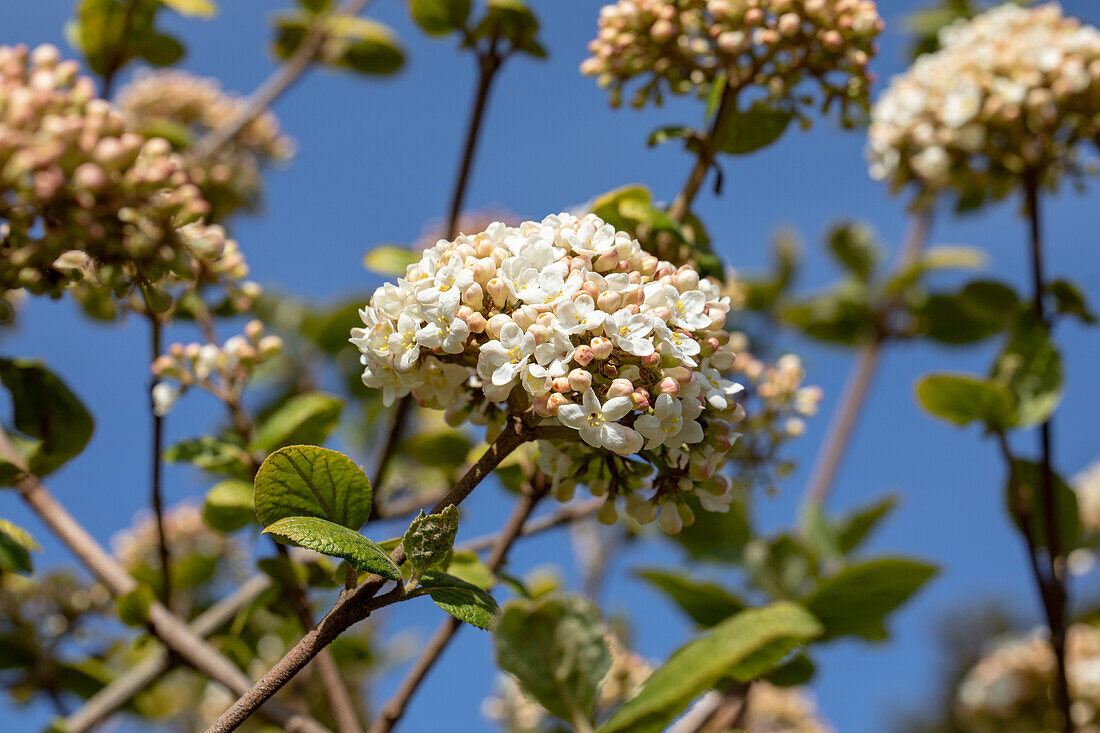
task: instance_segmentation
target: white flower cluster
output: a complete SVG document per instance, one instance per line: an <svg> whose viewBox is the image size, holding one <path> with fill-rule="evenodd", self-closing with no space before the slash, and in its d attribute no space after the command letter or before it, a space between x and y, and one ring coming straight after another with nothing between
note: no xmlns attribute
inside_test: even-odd
<svg viewBox="0 0 1100 733"><path fill-rule="evenodd" d="M212 343L171 344L167 354L160 355L152 364L152 372L158 379L174 381L158 381L153 390L154 409L158 415L164 415L172 408L184 390L194 386L209 392L221 400L232 403L237 402L256 368L282 351L283 343L280 337L273 335L264 335L264 324L257 319L246 324L243 335L231 336L222 346Z"/></svg>
<svg viewBox="0 0 1100 733"><path fill-rule="evenodd" d="M1019 185L1022 176L1030 169L1046 184L1054 185L1064 172L1079 172L1078 145L1100 137L1100 31L1064 15L1056 2L1028 9L1009 3L990 10L970 20L956 22L940 31L941 50L919 57L908 71L896 77L873 107L867 150L871 175L899 189L911 183L926 196L948 187L966 195L1004 196Z"/></svg>
<svg viewBox="0 0 1100 733"><path fill-rule="evenodd" d="M956 699L956 715L969 731L988 733L1010 730L1052 730L1061 727L1058 713L1051 704L1055 664L1054 655L1045 632L1037 631L1029 635L1004 641L970 670L959 686ZM1070 713L1077 733L1100 733L1100 629L1086 624L1075 624L1068 629L1066 645L1067 671L1071 703Z"/></svg>
<svg viewBox="0 0 1100 733"><path fill-rule="evenodd" d="M203 519L201 505L194 501L185 501L165 511L163 518L170 554L178 558L194 554L198 554L212 558L227 557L238 559L239 551L225 535L210 528ZM115 556L124 567L132 572L144 566L159 567L159 532L156 519L149 511L142 511L135 519L133 526L115 534L111 541Z"/></svg>
<svg viewBox="0 0 1100 733"><path fill-rule="evenodd" d="M609 500L601 517L614 519L614 499L624 495L635 519L652 521L661 505L661 527L674 532L691 517L681 495L695 491L709 509L725 509L731 500L728 483L719 472L736 437L730 425L744 415L734 398L742 388L725 377L735 361L724 326L729 305L714 282L686 266L678 268L645 253L636 240L590 214L579 218L565 213L511 227L496 222L479 234L438 241L397 283L380 286L360 314L365 327L353 330L351 340L362 352L365 385L382 390L386 405L411 392L424 406L445 409L453 423L471 417L481 424L504 414L496 405L508 401L550 424L575 429L578 441L542 441L539 463L554 479L558 497L566 501L579 481ZM659 469L653 496L645 501L636 490L652 464ZM646 461L620 460L634 454Z"/></svg>
<svg viewBox="0 0 1100 733"><path fill-rule="evenodd" d="M598 37L589 44L591 55L580 67L584 74L596 76L600 85L610 89L614 106L619 104L624 86L637 78L644 80L631 99L634 106L642 106L651 98L660 104L664 87L674 94L705 93L721 72L725 72L730 86L737 90L754 84L767 90L771 97L795 100L793 89L804 79L814 78L819 82L826 102L837 101L846 109L851 102L865 109L870 78L867 66L883 24L873 0L619 0L600 9Z"/></svg>
<svg viewBox="0 0 1100 733"><path fill-rule="evenodd" d="M31 51L25 46L0 46L0 197L5 202L0 213L0 290L24 288L31 293L58 296L67 288L96 315L113 315L100 301L128 297L139 283L149 289L175 283L234 281L247 275L247 268L235 242L226 238L224 230L201 221L210 208L197 187L191 184L167 141L160 138L147 139L131 130L108 102L97 98L93 80L80 75L76 61L62 60L56 47L44 45Z"/></svg>
<svg viewBox="0 0 1100 733"><path fill-rule="evenodd" d="M213 153L199 158L187 152L202 135L232 122L247 105L247 101L224 92L216 80L200 78L181 70L166 69L141 73L118 93L117 100L119 111L130 127L146 136L160 136L168 138L179 152L189 180L201 189L204 199L211 204L210 221L219 221L240 208L252 209L260 203L261 183L260 168L270 162L285 161L293 155L294 143L281 132L277 118L267 110L246 124L234 138Z"/></svg>

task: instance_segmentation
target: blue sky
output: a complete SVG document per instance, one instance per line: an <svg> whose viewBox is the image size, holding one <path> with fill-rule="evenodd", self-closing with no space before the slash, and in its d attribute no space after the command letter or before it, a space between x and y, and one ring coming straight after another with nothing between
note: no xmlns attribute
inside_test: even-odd
<svg viewBox="0 0 1100 733"><path fill-rule="evenodd" d="M445 211L473 87L474 66L450 41L427 39L414 31L399 0L375 0L370 13L394 26L406 42L409 63L401 75L384 82L315 70L278 102L276 111L300 150L288 167L269 176L267 210L233 227L257 279L266 285L322 299L373 288L380 281L359 266L364 250L384 241L410 241ZM842 733L886 731L897 710L917 706L935 686L934 624L945 610L991 598L1030 620L1039 618L1021 544L1010 529L1001 501L1002 468L993 446L974 431L958 432L921 414L911 394L915 379L933 369L983 371L995 346L963 350L905 345L889 351L836 487L831 508L848 508L893 489L903 493L902 507L871 543L874 550L918 555L942 565L941 575L893 621L894 638L886 645L837 642L819 651L815 693L827 716ZM467 201L470 208L497 206L537 219L629 182L646 183L660 199L674 196L691 163L675 145L647 150L645 136L656 126L697 121L698 105L680 99L662 109L610 110L603 92L576 71L594 32L598 1L534 0L551 58L543 63L519 59L507 65L494 91ZM697 205L723 257L746 272L765 266L770 236L785 226L800 232L807 260L802 287L822 285L835 277L820 244L822 232L839 217L865 219L890 243L898 243L906 226L904 204L868 178L862 157L863 136L822 120L809 133L793 132L761 154L726 161L723 197L703 191ZM48 481L54 493L103 542L128 523L146 497L146 330L140 322L104 326L87 323L68 302L34 302L25 311L2 352L45 358L85 400L97 417L97 431L86 453ZM258 0L226 0L214 21L169 21L189 46L184 69L221 78L227 89L249 92L271 72L269 17L281 6ZM493 683L489 639L469 629L454 643L424 688L402 729L489 730L477 707ZM1100 350L1096 335L1068 322L1059 328L1070 392L1056 418L1056 463L1070 476L1100 455L1094 424L1100 389L1093 377ZM1068 189L1047 204L1050 276L1074 276L1087 293L1100 293L1094 220L1100 198L1096 185L1085 196ZM663 544L619 560L603 601L607 612L635 610L637 644L652 659L665 655L683 641L689 629L663 601L623 571L637 564L680 560ZM1026 284L1023 229L1013 200L962 221L941 215L933 225L933 242L978 245L990 254L989 275ZM760 500L768 527L789 522L851 360L844 350L801 348L812 381L827 391L823 411L792 451L802 465L777 497ZM71 56L62 34L72 0L40 0L32 5L8 3L0 42L55 43ZM905 66L903 17L920 3L883 0L887 29L873 67L883 80ZM498 490L489 486L474 496L462 533L471 537L498 526L508 509ZM30 528L46 547L39 566L69 564L70 557L10 494L1 494L0 514ZM170 415L168 440L195 434L211 421L215 405L194 395ZM558 533L524 543L513 556L516 571L563 560L565 535ZM435 607L411 605L384 623L385 632L428 634L440 618ZM45 709L15 710L0 701L0 724L7 730L31 730L46 717ZM202 493L204 486L190 470L170 467L167 490L172 501ZM1065 10L1098 24L1100 11L1091 0L1066 0ZM399 673L379 681L374 694L385 697L397 684ZM1025 435L1019 448L1030 449L1035 440Z"/></svg>

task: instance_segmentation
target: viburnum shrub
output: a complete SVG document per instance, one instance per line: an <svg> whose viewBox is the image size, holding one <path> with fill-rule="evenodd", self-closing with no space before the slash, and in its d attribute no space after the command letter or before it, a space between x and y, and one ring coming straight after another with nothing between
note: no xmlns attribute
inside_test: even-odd
<svg viewBox="0 0 1100 733"><path fill-rule="evenodd" d="M900 502L893 494L838 512L829 501L865 494L872 474L916 482L954 454L914 433L895 400L875 426L891 454L844 465L880 371L904 342L906 369L942 358L928 346L1002 342L986 376L937 371L918 380L914 396L929 414L958 427L978 425L1003 466L1003 496L993 498L987 453L971 451L964 481L909 486L934 510L941 540L1006 510L1026 551L1043 627L1008 603L999 555L954 552L948 560L1000 586L996 608L945 625L950 656L937 701L899 723L907 733L1096 733L1100 728L1100 608L1074 585L1094 578L1100 546L1100 463L1067 482L1060 470L1089 435L1052 426L1077 361L1064 362L1053 333L1077 337L1098 320L1082 287L1046 272L1041 195L1068 178L1083 186L1100 132L1100 32L1056 6L941 0L907 19L919 56L879 94L873 87L895 5L864 0L616 0L603 7L544 2L560 28L593 37L579 72L655 121L645 145L679 144L648 183L605 180L609 171L632 170L644 142L601 131L601 109L534 69L501 87L514 65L559 57L524 0L404 0L413 26L474 64L443 63L365 12L369 0L293 0L271 20L272 75L244 96L182 68L186 24L164 17L215 18L215 0L78 0L63 33L76 58L51 45L0 47L0 484L20 506L0 520L0 687L15 728L85 733L98 727L304 733L387 733L397 728L476 730L473 707L504 733L827 733L861 715L814 681L842 662L822 645L888 641L901 608L938 574L934 563L881 549L899 535L868 541ZM823 225L823 257L803 257L797 232L780 230L763 273L739 266L760 261L761 197L774 190L783 216L816 217L822 200L869 211L843 160L852 149L820 131L790 157L766 157L791 126L830 116L846 131L864 127L872 177L915 196L895 263L871 225L844 218ZM1029 289L975 270L989 258L975 247L930 245L951 196L958 214L1016 194L1027 222ZM416 74L361 96L347 79L328 87L307 113L278 118L311 68L363 79L392 76L413 56ZM22 349L61 354L113 409L93 440L96 419L67 383ZM432 157L455 130L463 130L452 191L443 210L408 219L433 194L442 167ZM290 166L296 144L312 166L339 152L323 177L270 185L273 168ZM851 373L832 399L816 383L839 349L853 352ZM235 28L216 47L243 75L257 68ZM40 296L73 301L101 323L91 337ZM250 282L238 239L283 283L277 290ZM147 506L129 507L137 451L148 449ZM313 299L292 292L307 263L322 275ZM464 122L450 96L471 71L472 99ZM833 283L805 292L823 258L840 273ZM128 347L135 319L149 334L135 362ZM496 190L500 205L471 207L469 191ZM413 642L428 612L439 625L420 649ZM391 228L412 239L360 248ZM139 389L146 422L136 431L130 401ZM261 241L242 217L271 216ZM807 440L821 438L814 461L801 471ZM459 656L450 644L458 633L477 635ZM485 121L499 112L524 138ZM191 55L206 75L221 56ZM85 450L108 456L106 465L79 462ZM684 617L669 624L653 595ZM837 403L829 421L811 420L828 401ZM80 567L55 567L62 546ZM915 455L930 468L902 476ZM370 288L337 294L340 279ZM42 546L22 524L55 537ZM905 534L918 550L928 528ZM34 569L45 544L50 569Z"/></svg>

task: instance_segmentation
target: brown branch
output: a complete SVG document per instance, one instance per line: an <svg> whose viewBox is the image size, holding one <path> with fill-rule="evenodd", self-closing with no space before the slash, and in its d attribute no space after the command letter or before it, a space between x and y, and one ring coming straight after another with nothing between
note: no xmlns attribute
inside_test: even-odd
<svg viewBox="0 0 1100 733"><path fill-rule="evenodd" d="M864 407L880 362L885 334L879 333L861 348L854 365L846 381L843 393L827 429L827 436L815 459L806 493L806 503L811 506L822 507L832 489L841 464L852 438L857 421ZM904 267L913 263L926 243L931 223L931 213L923 212L912 221L900 256L900 265ZM899 304L896 300L887 304L885 317Z"/></svg>
<svg viewBox="0 0 1100 733"><path fill-rule="evenodd" d="M1049 416L1040 427L1040 499L1043 505L1044 525L1047 541L1046 611L1052 647L1057 663L1055 702L1062 715L1065 733L1073 733L1074 727L1070 714L1071 701L1069 691L1065 649L1068 597L1067 581L1065 576L1054 486L1052 431L1053 416ZM1040 201L1039 196L1039 172L1030 168L1025 174L1025 206L1029 223L1029 238L1034 298L1034 313L1038 321L1049 333L1050 327L1044 303L1045 285Z"/></svg>
<svg viewBox="0 0 1100 733"><path fill-rule="evenodd" d="M461 626L461 621L449 615L441 624L393 696L385 705L369 729L369 733L388 733L403 716L411 699ZM508 520L495 540L491 553L486 562L488 569L494 573L503 565L508 552L516 540L523 535L525 524L538 503L548 492L548 478L539 470L528 491L521 496Z"/></svg>
<svg viewBox="0 0 1100 733"><path fill-rule="evenodd" d="M162 593L160 598L167 608L172 609L172 585L170 555L164 517L162 482L163 423L165 418L158 412L155 397L155 388L160 380L154 375L150 379L149 394L150 411L152 416L150 502L154 515L157 529L158 553L161 566ZM162 344L163 325L157 314L147 305L150 333L151 353L150 366L156 361L163 351Z"/></svg>
<svg viewBox="0 0 1100 733"><path fill-rule="evenodd" d="M244 128L271 106L276 99L289 89L314 62L327 36L327 18L318 18L293 54L250 95L246 103L224 125L209 132L196 143L194 150L195 157L207 158L238 136ZM334 12L335 16L357 16L372 0L349 0Z"/></svg>
<svg viewBox="0 0 1100 733"><path fill-rule="evenodd" d="M732 115L736 113L738 90L727 83L723 90L718 109L707 134L699 143L696 162L681 190L667 212L673 219L682 222L690 210L691 205L714 161L724 144L725 130Z"/></svg>
<svg viewBox="0 0 1100 733"><path fill-rule="evenodd" d="M236 729L260 706L285 685L322 649L349 627L368 617L374 610L401 600L403 596L403 587L399 584L386 594L376 596L387 580L377 575L371 575L356 587L343 593L322 620L299 641L291 650L239 699L208 729L208 733L227 733ZM437 513L464 500L515 448L531 439L530 431L516 418L512 418L498 437L448 494L433 507L431 513ZM405 559L404 549L400 545L391 552L390 558L399 566Z"/></svg>
<svg viewBox="0 0 1100 733"><path fill-rule="evenodd" d="M169 669L171 665L169 652L164 646L157 648L86 701L82 707L63 721L62 729L70 733L83 733L100 723L124 705ZM192 632L202 638L208 637L234 618L238 612L271 586L272 581L267 575L259 574L242 583L233 594L217 602L194 619L189 626Z"/></svg>

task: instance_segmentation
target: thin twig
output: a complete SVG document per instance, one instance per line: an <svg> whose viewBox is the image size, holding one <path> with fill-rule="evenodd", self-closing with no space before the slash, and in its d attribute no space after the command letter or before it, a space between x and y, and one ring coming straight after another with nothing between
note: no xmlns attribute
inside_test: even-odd
<svg viewBox="0 0 1100 733"><path fill-rule="evenodd" d="M461 627L461 622L449 615L440 625L396 692L384 706L370 728L368 733L388 733L403 716L410 701L451 640ZM490 572L495 573L503 565L508 552L514 543L524 532L524 526L539 501L546 495L548 488L547 478L540 470L536 475L529 490L521 496L508 520L496 539L486 565Z"/></svg>
<svg viewBox="0 0 1100 733"><path fill-rule="evenodd" d="M807 505L822 507L832 489L841 464L851 440L855 426L864 407L880 361L885 334L880 332L861 348L847 380L840 400L827 429L827 436L815 459L806 494ZM900 258L900 264L903 268L913 263L926 243L931 223L931 212L922 212L911 222ZM898 305L896 300L887 305L885 317Z"/></svg>
<svg viewBox="0 0 1100 733"><path fill-rule="evenodd" d="M486 52L477 50L478 78L475 95L469 119L459 165L449 204L446 228L448 240L457 237L461 213L492 85L504 59L497 53L495 41ZM386 439L376 461L372 479L374 487L381 487L390 463L395 455L413 406L413 398L409 394L399 400L391 416L386 429Z"/></svg>
<svg viewBox="0 0 1100 733"><path fill-rule="evenodd" d="M1062 715L1065 733L1072 733L1075 728L1069 713L1071 704L1065 658L1066 614L1068 595L1061 545L1052 464L1052 430L1053 416L1049 416L1040 427L1040 499L1042 503L1047 544L1048 575L1046 579L1048 587L1046 608L1051 637L1051 643L1057 662L1056 694L1055 701ZM1040 201L1039 196L1039 173L1030 168L1025 175L1025 202L1029 223L1029 233L1035 316L1040 324L1049 332L1050 327L1044 303L1045 285Z"/></svg>
<svg viewBox="0 0 1100 733"><path fill-rule="evenodd" d="M158 553L161 565L162 592L161 599L167 608L172 609L172 587L170 554L164 516L162 484L163 416L158 409L155 397L155 390L159 380L155 375L151 377L149 390L150 410L152 418L150 503L154 514L158 539ZM162 324L159 317L149 308L148 316L150 327L151 355L150 364L154 363L163 352L162 335Z"/></svg>
<svg viewBox="0 0 1100 733"><path fill-rule="evenodd" d="M70 733L83 733L106 719L167 671L171 666L169 652L164 646L157 648L86 701L83 706L63 721L62 729ZM233 594L217 602L194 619L190 624L191 632L205 639L234 618L240 609L252 602L262 593L271 587L272 581L268 576L262 574L253 577L241 584Z"/></svg>
<svg viewBox="0 0 1100 733"><path fill-rule="evenodd" d="M707 135L699 142L696 161L684 185L667 212L674 219L682 222L690 210L691 205L725 140L725 130L731 117L736 113L738 90L728 84L723 89L718 108Z"/></svg>
<svg viewBox="0 0 1100 733"><path fill-rule="evenodd" d="M326 38L328 25L325 18L320 18L310 29L294 53L251 94L246 103L224 125L209 132L196 143L193 153L196 158L207 158L236 137L245 127L268 109L278 97L288 90L313 63L321 49ZM334 16L357 16L372 0L350 0L335 11Z"/></svg>
<svg viewBox="0 0 1100 733"><path fill-rule="evenodd" d="M368 617L374 610L401 600L403 596L403 587L399 584L384 595L376 595L388 580L376 575L372 575L353 589L344 592L321 621L311 630L209 728L207 733L227 733L236 729L262 704L284 686L323 648L349 627ZM462 501L517 447L531 439L531 432L514 417L480 458L432 510L433 514ZM400 545L390 553L391 559L399 566L405 559L404 549Z"/></svg>

